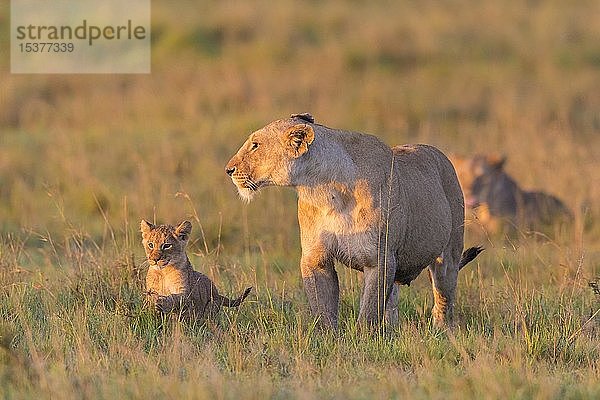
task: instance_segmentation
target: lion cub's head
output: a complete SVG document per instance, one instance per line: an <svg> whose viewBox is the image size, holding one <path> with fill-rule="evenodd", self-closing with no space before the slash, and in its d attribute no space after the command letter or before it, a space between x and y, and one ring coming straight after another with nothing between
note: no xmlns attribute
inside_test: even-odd
<svg viewBox="0 0 600 400"><path fill-rule="evenodd" d="M184 265L187 261L185 250L192 228L192 224L188 221L184 221L176 227L169 225L155 225L145 220L141 220L142 241L150 267L150 268L161 269L168 265Z"/></svg>
<svg viewBox="0 0 600 400"><path fill-rule="evenodd" d="M252 133L246 141L228 163L225 170L236 186L241 197L246 201L250 201L259 189L266 186L285 186L293 184L291 175L294 163L307 152L315 136L313 128L310 124L314 123L313 117L309 114L295 114L289 118L275 121Z"/></svg>

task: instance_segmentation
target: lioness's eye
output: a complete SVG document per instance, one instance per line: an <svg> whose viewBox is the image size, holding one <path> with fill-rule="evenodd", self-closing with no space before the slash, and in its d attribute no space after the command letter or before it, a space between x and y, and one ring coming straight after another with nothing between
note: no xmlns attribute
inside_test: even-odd
<svg viewBox="0 0 600 400"><path fill-rule="evenodd" d="M162 250L167 250L171 248L172 246L172 244L170 243L165 243L161 246Z"/></svg>
<svg viewBox="0 0 600 400"><path fill-rule="evenodd" d="M152 242L148 242L147 245L149 249L153 249L154 248L154 244Z"/></svg>
<svg viewBox="0 0 600 400"><path fill-rule="evenodd" d="M251 149L251 151L255 150L259 147L259 143L255 142L252 142Z"/></svg>

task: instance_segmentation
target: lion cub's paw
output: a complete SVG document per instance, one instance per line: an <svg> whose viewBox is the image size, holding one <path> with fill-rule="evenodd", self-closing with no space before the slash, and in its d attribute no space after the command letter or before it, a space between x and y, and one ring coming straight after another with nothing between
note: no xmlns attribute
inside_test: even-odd
<svg viewBox="0 0 600 400"><path fill-rule="evenodd" d="M169 296L158 296L155 303L155 310L160 313L169 313L172 309L173 307L171 299Z"/></svg>

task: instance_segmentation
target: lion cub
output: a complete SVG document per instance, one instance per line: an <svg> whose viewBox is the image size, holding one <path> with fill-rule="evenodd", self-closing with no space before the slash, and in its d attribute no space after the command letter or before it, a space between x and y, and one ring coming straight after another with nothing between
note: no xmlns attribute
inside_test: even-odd
<svg viewBox="0 0 600 400"><path fill-rule="evenodd" d="M194 270L186 254L185 250L193 225L188 221L184 221L176 227L169 225L155 225L142 219L141 223L142 241L149 264L149 268L146 280L146 294L148 299L158 312L165 314L170 313L176 313L189 320L195 320L209 318L217 313L221 306L236 307L240 305L248 295L252 288L247 288L241 296L234 300L220 295L215 285L206 275Z"/></svg>

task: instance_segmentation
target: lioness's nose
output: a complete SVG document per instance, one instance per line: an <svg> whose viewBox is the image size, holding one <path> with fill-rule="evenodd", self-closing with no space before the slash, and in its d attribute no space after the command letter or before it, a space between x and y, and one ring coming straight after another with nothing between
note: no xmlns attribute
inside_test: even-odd
<svg viewBox="0 0 600 400"><path fill-rule="evenodd" d="M230 176L234 173L236 168L235 167L231 167L227 166L225 169L227 174Z"/></svg>

